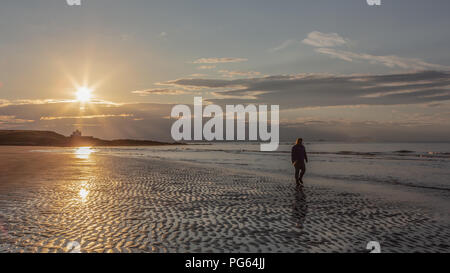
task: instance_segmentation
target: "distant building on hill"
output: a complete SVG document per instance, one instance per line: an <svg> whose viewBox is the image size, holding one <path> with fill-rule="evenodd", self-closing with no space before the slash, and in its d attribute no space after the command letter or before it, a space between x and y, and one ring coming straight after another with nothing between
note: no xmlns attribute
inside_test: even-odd
<svg viewBox="0 0 450 273"><path fill-rule="evenodd" d="M78 130L76 130L72 133L70 137L73 138L77 137L81 137L82 135L81 131L77 129Z"/></svg>

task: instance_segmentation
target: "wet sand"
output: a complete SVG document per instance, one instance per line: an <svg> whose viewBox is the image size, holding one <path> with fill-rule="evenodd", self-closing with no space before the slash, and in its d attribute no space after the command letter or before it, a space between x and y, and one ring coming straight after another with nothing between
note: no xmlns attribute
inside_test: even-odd
<svg viewBox="0 0 450 273"><path fill-rule="evenodd" d="M315 181L305 177L306 185L302 191L296 190L290 178L160 160L134 159L95 155L82 150L77 154L64 154L37 152L29 152L40 148L12 147L0 147L0 252L67 252L69 242L79 242L80 252L364 252L368 241L380 241L382 252L450 252L450 224L448 216L449 199L439 199L441 206L435 206L434 202L424 198L422 202L414 202L421 193L407 193L396 199L397 194L385 195L381 190L371 195L372 187L359 191L323 181Z"/></svg>

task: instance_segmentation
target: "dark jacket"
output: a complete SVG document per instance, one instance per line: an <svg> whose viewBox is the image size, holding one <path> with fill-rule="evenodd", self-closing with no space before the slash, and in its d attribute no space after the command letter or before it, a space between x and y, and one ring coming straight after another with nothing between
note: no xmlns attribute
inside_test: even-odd
<svg viewBox="0 0 450 273"><path fill-rule="evenodd" d="M299 160L299 161L303 163L305 159L307 163L308 161L307 155L305 147L301 144L297 144L292 147L291 156L292 163Z"/></svg>

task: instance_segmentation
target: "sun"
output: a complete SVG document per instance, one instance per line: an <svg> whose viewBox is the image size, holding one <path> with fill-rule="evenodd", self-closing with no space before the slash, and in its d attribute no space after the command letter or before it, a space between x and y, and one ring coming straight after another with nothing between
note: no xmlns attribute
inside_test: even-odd
<svg viewBox="0 0 450 273"><path fill-rule="evenodd" d="M91 100L92 94L92 90L87 87L80 87L77 89L76 96L77 100L80 102L88 102Z"/></svg>

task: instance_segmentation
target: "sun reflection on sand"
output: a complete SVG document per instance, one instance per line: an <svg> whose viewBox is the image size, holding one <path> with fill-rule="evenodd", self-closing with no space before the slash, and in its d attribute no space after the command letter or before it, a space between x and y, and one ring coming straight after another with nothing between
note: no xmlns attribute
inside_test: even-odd
<svg viewBox="0 0 450 273"><path fill-rule="evenodd" d="M92 147L80 147L75 150L75 157L79 159L89 159L89 157L94 151L90 148Z"/></svg>
<svg viewBox="0 0 450 273"><path fill-rule="evenodd" d="M82 203L83 201L83 203L87 201L87 197L89 193L89 191L87 187L87 183L85 180L83 183L82 181L80 192L79 190L79 194L81 201Z"/></svg>
<svg viewBox="0 0 450 273"><path fill-rule="evenodd" d="M91 147L79 147L74 150L74 154L75 158L84 160L75 164L78 166L80 171L84 174L80 177L82 180L80 184L75 184L77 195L78 195L76 199L80 202L83 203L87 202L89 197L90 191L90 182L89 182L92 177L92 171L91 166L95 165L94 161L90 158L91 154L95 152Z"/></svg>

